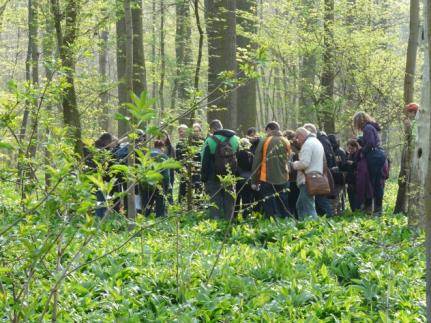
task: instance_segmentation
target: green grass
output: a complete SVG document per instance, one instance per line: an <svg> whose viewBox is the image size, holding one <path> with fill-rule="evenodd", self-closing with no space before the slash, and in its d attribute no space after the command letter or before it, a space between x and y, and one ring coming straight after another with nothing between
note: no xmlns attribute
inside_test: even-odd
<svg viewBox="0 0 431 323"><path fill-rule="evenodd" d="M296 223L289 220L268 220L256 218L234 224L230 229L226 222L205 219L202 214L181 215L178 238L175 218L150 227L119 250L81 268L66 278L59 290L58 317L60 321L118 321L122 322L155 321L163 322L176 320L182 322L208 321L317 322L371 322L392 320L402 322L425 321L425 296L423 236L408 228L406 217L389 215L390 207L382 218L374 218L358 214L351 214L331 220L321 219L315 222ZM37 272L31 285L27 307L23 306L23 317L30 321L39 320L54 280L55 252L51 252ZM125 224L118 220L105 223L76 264L86 263L116 248L133 233L124 229ZM84 239L84 230L91 230L83 225L61 260L65 267ZM14 244L2 249L4 261L24 253L25 245ZM5 302L0 303L0 313L10 314L13 304L10 294L2 293ZM213 274L209 276L221 247L222 252ZM3 278L3 285L10 290L7 279ZM145 219L145 224L154 223L155 219ZM51 310L43 318L49 321ZM177 280L177 254L178 258L178 285ZM226 230L226 241L222 248Z"/></svg>

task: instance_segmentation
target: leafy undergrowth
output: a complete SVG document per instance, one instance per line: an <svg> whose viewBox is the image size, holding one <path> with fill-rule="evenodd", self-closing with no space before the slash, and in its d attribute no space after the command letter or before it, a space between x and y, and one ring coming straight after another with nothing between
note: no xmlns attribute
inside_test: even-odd
<svg viewBox="0 0 431 323"><path fill-rule="evenodd" d="M181 219L178 246L174 219L144 231L142 235L135 237L121 249L81 268L69 276L60 287L58 316L63 320L90 321L120 319L130 321L143 319L163 321L177 319L181 321L204 320L252 320L279 321L285 319L314 321L319 320L348 322L352 320L371 321L391 319L407 322L424 320L424 290L422 237L417 238L406 226L404 217L386 217L375 219L353 214L336 220L300 223L287 221L254 220L233 225L212 276L208 279L218 251L222 243L227 224L186 215ZM130 233L112 228L112 223L108 223L84 253L81 263L91 261L123 243ZM37 318L41 312L53 280L42 275L32 283L30 303L25 312L26 318ZM80 244L79 237L69 252L69 257ZM177 275L177 249L179 253Z"/></svg>
<svg viewBox="0 0 431 323"><path fill-rule="evenodd" d="M68 224L63 234L62 245L67 250L61 258L60 266L56 268L57 249L43 250L37 246L45 239L53 235L54 228L61 227L61 223L31 225L31 219L9 233L9 240L1 240L1 292L0 313L8 319L19 305L20 316L27 321L39 320L45 310L43 320L50 320L52 315L52 300L47 301L61 270L70 268L69 273L59 287L57 317L59 321L99 321L107 322L170 321L193 322L197 321L334 322L370 322L394 320L401 322L425 321L425 295L423 235L408 229L406 217L387 215L377 219L356 213L329 220L323 218L315 222L296 223L290 220L271 220L252 218L229 226L227 222L208 220L201 213L163 219L141 219L144 230L127 230L127 223L117 218L95 223ZM27 300L17 305L13 300L13 285L23 284L31 272L32 276ZM44 261L37 262L38 256L47 251ZM33 261L22 261L33 252ZM84 244L92 233L94 238ZM75 253L83 246L82 253ZM220 256L214 268L219 250Z"/></svg>

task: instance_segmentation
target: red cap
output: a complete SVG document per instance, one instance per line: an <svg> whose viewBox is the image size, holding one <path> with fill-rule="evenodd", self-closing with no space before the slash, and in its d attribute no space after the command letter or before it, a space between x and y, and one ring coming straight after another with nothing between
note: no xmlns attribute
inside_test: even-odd
<svg viewBox="0 0 431 323"><path fill-rule="evenodd" d="M419 109L419 105L416 103L408 103L410 104L406 105L406 110L409 112L417 112Z"/></svg>

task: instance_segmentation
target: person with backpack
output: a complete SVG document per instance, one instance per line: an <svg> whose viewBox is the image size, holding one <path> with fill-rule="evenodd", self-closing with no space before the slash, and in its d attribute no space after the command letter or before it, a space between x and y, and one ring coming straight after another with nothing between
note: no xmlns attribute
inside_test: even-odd
<svg viewBox="0 0 431 323"><path fill-rule="evenodd" d="M252 171L253 185L253 189L259 189L263 200L263 210L266 216L274 216L287 217L292 215L289 209L288 197L289 183L289 159L291 150L289 141L284 137L280 130L280 126L277 122L273 121L266 125L265 129L267 137L260 141L255 154Z"/></svg>
<svg viewBox="0 0 431 323"><path fill-rule="evenodd" d="M322 145L324 150L324 162L329 169L330 170L337 166L336 165L335 155L330 141L328 137L324 131L319 131L315 125L311 124L305 124L304 128L316 135L317 138ZM334 211L332 205L331 198L333 198L333 191L331 195L325 196L316 196L315 198L316 208L318 215L322 216L326 214L326 216L330 217L334 215Z"/></svg>
<svg viewBox="0 0 431 323"><path fill-rule="evenodd" d="M210 216L214 218L221 218L230 219L234 213L235 200L233 195L234 187L222 185L219 178L231 174L235 175L237 170L237 158L236 154L239 148L239 139L233 130L224 129L220 120L215 119L209 125L210 134L205 141L203 147L201 155L202 160L201 175L201 179L204 184L206 193L208 194L212 202L210 209Z"/></svg>
<svg viewBox="0 0 431 323"><path fill-rule="evenodd" d="M373 206L368 200L366 207L374 215L379 217L382 213L382 208L384 192L384 182L385 172L388 168L388 164L386 154L381 145L380 133L381 129L379 125L371 116L364 112L357 112L353 118L353 125L355 130L362 131L363 137L363 146L362 151L366 159L369 176L373 190Z"/></svg>

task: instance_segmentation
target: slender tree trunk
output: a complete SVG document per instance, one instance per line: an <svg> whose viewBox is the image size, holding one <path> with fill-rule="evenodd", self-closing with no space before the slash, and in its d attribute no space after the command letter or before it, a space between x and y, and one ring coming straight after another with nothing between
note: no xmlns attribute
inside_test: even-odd
<svg viewBox="0 0 431 323"><path fill-rule="evenodd" d="M156 48L156 39L157 41L156 32L156 20L157 16L156 11L156 0L152 0L152 35L151 50L152 66L151 70L152 86L152 97L156 99L157 93L157 86L156 69L157 65Z"/></svg>
<svg viewBox="0 0 431 323"><path fill-rule="evenodd" d="M135 94L139 96L143 91L147 91L147 86L146 73L144 43L143 28L142 5L142 0L132 0L132 6L133 38L133 90Z"/></svg>
<svg viewBox="0 0 431 323"><path fill-rule="evenodd" d="M103 30L101 33L100 38L99 66L99 72L103 86L102 91L100 94L100 100L102 107L102 112L103 114L100 121L100 125L103 130L108 132L110 129L110 122L111 118L109 110L109 94L106 89L106 83L108 79L107 71L108 59L108 41L109 35L107 30Z"/></svg>
<svg viewBox="0 0 431 323"><path fill-rule="evenodd" d="M178 0L176 3L176 28L175 41L176 63L176 76L174 83L173 94L171 100L171 108L174 109L176 104L176 98L178 97L180 105L184 104L190 97L190 88L192 85L192 75L191 64L192 60L191 43L191 30L190 7L190 0ZM184 123L190 119L186 117L180 122Z"/></svg>
<svg viewBox="0 0 431 323"><path fill-rule="evenodd" d="M164 106L164 94L165 72L166 65L165 50L165 9L164 0L160 0L160 64L161 62L160 71L160 77L159 92L160 112L163 113L165 107Z"/></svg>
<svg viewBox="0 0 431 323"><path fill-rule="evenodd" d="M81 122L77 102L75 87L75 56L73 49L77 36L78 29L77 22L77 18L79 10L79 0L68 0L63 13L61 13L58 0L50 0L53 13L56 32L57 43L59 55L66 77L66 81L68 85L64 90L62 97L63 117L65 125L68 127L70 137L73 141L77 152L82 156ZM63 16L65 21L65 28L63 34L62 23Z"/></svg>
<svg viewBox="0 0 431 323"><path fill-rule="evenodd" d="M134 80L133 73L134 72L133 65L133 34L134 36L133 27L133 23L131 7L131 0L124 0L124 11L125 33L126 37L125 56L125 82L127 90L129 97L128 101L131 101L130 95L133 91ZM127 215L129 219L133 219L136 217L135 194L135 184L133 179L129 179L127 186ZM133 168L134 164L135 149L133 141L129 146L128 157L128 166ZM127 131L130 131L130 125L127 125ZM129 113L125 111L125 114L131 117Z"/></svg>
<svg viewBox="0 0 431 323"><path fill-rule="evenodd" d="M124 115L127 113L127 109L125 108L124 104L128 102L130 98L128 91L126 80L126 54L127 40L125 20L124 4L124 0L116 0L117 9L116 34L116 49L117 71L118 93L119 109L119 113ZM128 126L126 120L118 120L118 135L121 139L128 131Z"/></svg>
<svg viewBox="0 0 431 323"><path fill-rule="evenodd" d="M322 92L319 100L320 110L321 108L322 122L321 127L328 133L335 133L334 99L335 74L334 69L334 0L324 0L324 37L323 70L321 81Z"/></svg>
<svg viewBox="0 0 431 323"><path fill-rule="evenodd" d="M247 78L242 71L240 73L240 77L245 78L245 84L241 86L238 90L237 98L238 118L237 122L241 132L245 133L248 128L256 126L257 120L257 103L256 82L255 78ZM255 15L257 11L257 5L256 0L237 0L237 10L240 10L237 17L237 24L241 26L243 31L248 34L237 35L237 46L242 49L247 51L249 56L253 57L252 53L256 46L250 38L250 36L256 33L256 29L255 22L243 17L245 13ZM244 61L248 64L255 65L250 59Z"/></svg>
<svg viewBox="0 0 431 323"><path fill-rule="evenodd" d="M406 105L414 101L414 87L416 67L416 61L418 45L419 29L419 9L420 7L419 0L410 0L410 29L408 46L407 51L405 76L404 81L404 104ZM403 122L404 126L404 144L398 180L398 186L399 186L394 213L405 213L407 204L408 196L409 177L412 158L412 123L406 111Z"/></svg>
<svg viewBox="0 0 431 323"><path fill-rule="evenodd" d="M236 51L236 0L205 0L206 15L207 23L208 47L208 99L209 105L208 120L218 119L228 128L236 129L237 123L237 92L228 87L225 92L219 90L224 80L220 78L220 74L229 74L235 78L237 72Z"/></svg>

